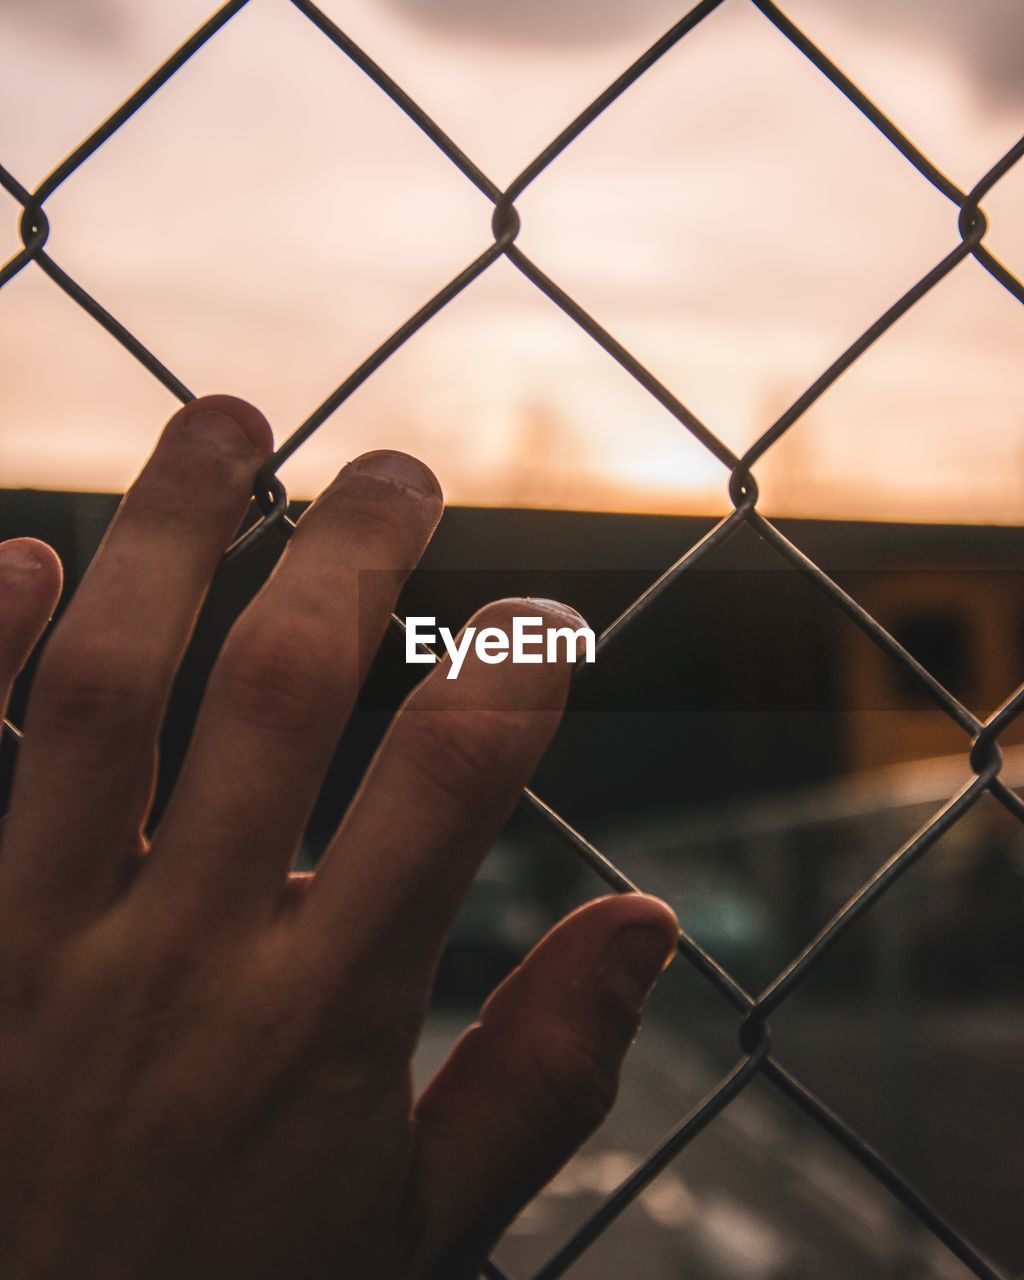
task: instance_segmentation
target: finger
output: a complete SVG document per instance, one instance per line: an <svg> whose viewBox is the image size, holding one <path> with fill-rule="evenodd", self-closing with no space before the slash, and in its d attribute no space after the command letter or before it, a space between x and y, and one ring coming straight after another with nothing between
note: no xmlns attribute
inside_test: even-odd
<svg viewBox="0 0 1024 1280"><path fill-rule="evenodd" d="M650 991L677 946L678 924L670 908L658 899L632 893L587 904L554 928L488 1000L478 1022L462 1037L415 1110L420 1195L434 1255L428 1273L456 1277L468 1259L481 1260L513 1218L604 1119L615 1099L622 1059L635 1036Z"/></svg>
<svg viewBox="0 0 1024 1280"><path fill-rule="evenodd" d="M9 859L12 879L4 888L16 898L33 894L72 913L108 900L124 873L125 859L136 855L155 770L156 739L175 672L217 563L246 510L257 470L272 446L269 426L256 409L233 397L213 396L192 402L171 419L146 465L124 499L100 547L40 661L29 705L5 840L33 848L33 858Z"/></svg>
<svg viewBox="0 0 1024 1280"><path fill-rule="evenodd" d="M305 514L269 582L232 629L210 679L187 757L138 890L155 898L182 887L221 914L228 899L237 918L280 904L284 881L339 736L388 621L403 579L420 557L440 516L442 501L437 482L425 466L404 454L379 450L350 463Z"/></svg>
<svg viewBox="0 0 1024 1280"><path fill-rule="evenodd" d="M560 719L568 690L570 667L560 647L560 660L536 665L488 664L471 654L455 679L449 680L450 661L438 664L401 707L316 875L297 923L308 948L323 947L322 961L351 967L371 958L376 979L384 987L397 972L407 995L417 998L404 974L418 974L422 993L429 987L432 965L477 868L535 768ZM584 623L572 610L545 602L509 600L490 605L472 618L470 626L495 627L509 635L515 617L540 617L549 625L574 629Z"/></svg>
<svg viewBox="0 0 1024 1280"><path fill-rule="evenodd" d="M0 719L6 713L13 684L43 632L57 604L62 584L62 569L56 553L44 543L32 538L19 538L0 543L0 679Z"/></svg>

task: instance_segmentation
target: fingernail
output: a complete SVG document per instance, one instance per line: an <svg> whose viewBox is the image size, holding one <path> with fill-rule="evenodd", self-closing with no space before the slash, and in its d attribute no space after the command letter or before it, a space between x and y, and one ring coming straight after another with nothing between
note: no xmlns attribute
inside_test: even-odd
<svg viewBox="0 0 1024 1280"><path fill-rule="evenodd" d="M241 413L236 417L220 410L206 409L198 409L186 414L181 427L195 437L205 440L212 440L236 450L241 444L249 448L255 446L262 451L266 448L266 430L261 422Z"/></svg>
<svg viewBox="0 0 1024 1280"><path fill-rule="evenodd" d="M553 613L577 625L585 626L586 622L582 615L571 606L561 601L537 597L526 597L527 602L531 605L541 608L544 612Z"/></svg>
<svg viewBox="0 0 1024 1280"><path fill-rule="evenodd" d="M596 634L591 631L584 617L575 609L561 601L535 597L526 597L525 602L530 608L539 610L556 626L563 624L575 632L575 662L592 661L596 658Z"/></svg>
<svg viewBox="0 0 1024 1280"><path fill-rule="evenodd" d="M37 573L43 568L42 562L29 545L22 542L9 542L0 546L0 568L14 575Z"/></svg>
<svg viewBox="0 0 1024 1280"><path fill-rule="evenodd" d="M670 938L664 929L651 926L635 925L624 929L612 939L607 951L603 970L606 981L635 1011L642 1011L658 978L675 954L676 940Z"/></svg>
<svg viewBox="0 0 1024 1280"><path fill-rule="evenodd" d="M349 463L347 470L353 473L372 476L402 489L419 498L433 498L440 501L442 495L439 484L431 471L416 459L404 453L387 450L378 450L364 454Z"/></svg>

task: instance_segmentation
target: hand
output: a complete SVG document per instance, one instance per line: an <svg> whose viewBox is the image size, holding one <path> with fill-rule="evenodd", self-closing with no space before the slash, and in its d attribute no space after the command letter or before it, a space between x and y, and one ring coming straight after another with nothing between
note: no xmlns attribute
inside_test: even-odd
<svg viewBox="0 0 1024 1280"><path fill-rule="evenodd" d="M641 894L598 900L562 921L493 995L423 1096L413 1101L409 1068L441 946L472 877L555 731L567 692L567 663L485 665L470 656L456 681L434 666L399 711L315 876L288 875L320 782L392 609L400 578L418 561L443 508L435 478L414 458L381 450L352 461L305 514L272 576L232 630L215 665L175 791L149 846L142 833L153 793L157 736L173 678L218 560L244 513L258 467L273 448L267 421L245 402L219 395L194 402L174 416L122 506L38 665L0 850L0 1274L7 1280L406 1280L471 1278L500 1233L607 1113L648 993L678 937L671 909ZM60 591L60 562L44 543L22 538L0 545L0 704L52 613ZM521 601L493 603L472 622L508 627ZM563 625L571 611L529 603Z"/></svg>

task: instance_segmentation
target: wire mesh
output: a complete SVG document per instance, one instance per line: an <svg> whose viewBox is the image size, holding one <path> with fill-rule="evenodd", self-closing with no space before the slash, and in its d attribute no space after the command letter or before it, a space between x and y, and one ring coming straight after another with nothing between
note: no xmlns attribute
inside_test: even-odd
<svg viewBox="0 0 1024 1280"><path fill-rule="evenodd" d="M777 1060L768 1018L849 929L987 792L1023 823L1024 801L1001 780L1000 737L1024 707L1023 685L984 721L967 708L861 605L758 510L758 489L753 467L838 379L964 260L972 256L998 285L1024 304L1024 283L985 246L988 222L980 202L1024 155L1024 136L965 191L926 156L902 130L771 0L746 0L882 134L920 176L958 209L959 242L848 346L740 456L735 453L704 422L516 244L521 223L515 202L599 116L725 0L702 0L673 25L558 134L504 190L491 180L399 84L311 0L289 1L401 111L493 205L492 239L465 267L365 358L280 445L261 470L254 488L255 523L227 549L222 570L273 532L289 536L288 496L277 474L281 466L408 340L503 256L569 317L724 466L732 510L642 593L598 638L600 656L666 591L745 525L843 612L964 734L964 784L909 840L896 850L787 966L757 995L751 994L685 931L678 951L736 1010L740 1054L731 1070L533 1276L533 1280L552 1280L564 1274L673 1159L757 1077L764 1078L844 1148L965 1266L981 1280L1008 1280L895 1167ZM66 181L251 0L232 0L219 8L31 192L0 164L0 183L21 207L21 249L0 268L0 288L32 264L41 270L183 404L194 397L186 385L124 325L62 268L46 250L50 227L45 204ZM523 802L615 892L636 892L640 887L541 798L528 789ZM489 1261L482 1274L503 1280L501 1269Z"/></svg>

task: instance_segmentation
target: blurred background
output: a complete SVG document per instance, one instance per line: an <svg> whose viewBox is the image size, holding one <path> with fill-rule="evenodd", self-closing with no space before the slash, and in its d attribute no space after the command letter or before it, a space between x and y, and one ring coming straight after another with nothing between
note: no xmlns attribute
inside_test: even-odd
<svg viewBox="0 0 1024 1280"><path fill-rule="evenodd" d="M48 202L52 255L196 392L226 387L262 405L282 438L390 332L490 242L491 205L382 94L286 0L253 0ZM750 4L728 0L643 77L521 197L521 246L738 452L751 442L858 334L957 243L956 211ZM310 498L343 460L384 439L425 456L456 503L691 513L721 510L722 467L506 261L502 260L389 362L283 470L289 493ZM969 259L821 401L758 469L766 511L805 516L1015 522L1024 514L1022 309ZM495 182L502 186L682 12L671 0L528 0L512 6L491 0L327 0L323 7L396 78ZM1024 87L1019 71L1024 16L1015 0L794 0L788 11L965 190L1019 137ZM0 300L5 422L0 461L7 484L123 491L172 400L36 271L15 279ZM0 0L0 143L6 167L30 189L206 16L210 0ZM990 247L1019 270L1024 259L1024 172L1018 166L986 198ZM17 248L17 205L0 192L0 256Z"/></svg>
<svg viewBox="0 0 1024 1280"><path fill-rule="evenodd" d="M241 393L266 410L280 443L391 331L489 243L491 206L371 83L285 1L254 0L48 201L51 255L194 390ZM581 686L536 789L643 886L668 897L691 933L754 992L766 986L832 914L967 778L966 741L823 597L744 530L676 585ZM956 212L756 11L729 0L585 133L520 200L522 247L736 450L745 449L858 334L957 243ZM347 459L370 447L408 448L436 469L452 505L402 607L456 626L483 600L510 593L565 598L602 628L729 509L725 471L685 430L502 259L371 378L281 470L297 513ZM1024 313L970 258L846 374L757 466L763 508L972 710L985 717L1024 679ZM841 943L773 1019L777 1055L862 1132L1007 1272L1023 1271L1024 1111L1024 834L986 797ZM576 1266L580 1276L702 1280L961 1280L969 1274L837 1148L757 1083L684 1153ZM327 0L324 6L502 186L676 17L666 0L500 4L473 0ZM34 266L0 290L0 536L39 535L62 553L71 590L175 401ZM1024 11L1010 0L791 1L786 10L966 190L1018 137L1024 112ZM31 189L210 12L203 0L0 0L0 162ZM736 1015L680 960L661 984L611 1122L514 1226L497 1257L514 1277L535 1270L736 1059ZM491 987L559 914L603 888L525 814L518 814L488 858L443 962L420 1070L427 1073ZM205 678L224 633L280 551L273 539L216 584L182 673L166 727L155 821L173 782ZM383 651L328 778L301 857L313 866L410 676L395 645ZM1018 275L1024 268L1024 166L986 197L991 246ZM17 203L0 193L0 260L18 250ZM1024 733L1008 733L1004 779L1024 786ZM14 754L7 739L0 746L1 812ZM11 718L22 718L30 677L17 692Z"/></svg>

